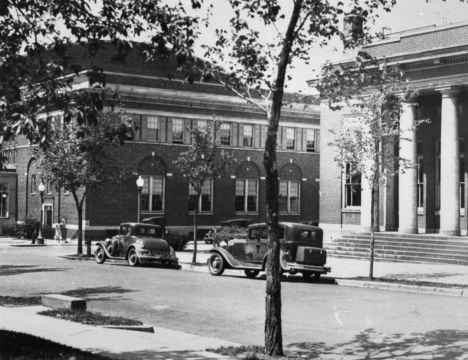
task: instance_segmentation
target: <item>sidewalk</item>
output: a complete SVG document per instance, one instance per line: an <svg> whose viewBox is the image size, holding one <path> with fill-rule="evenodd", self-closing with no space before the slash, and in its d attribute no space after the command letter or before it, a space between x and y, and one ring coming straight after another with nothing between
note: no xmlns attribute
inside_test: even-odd
<svg viewBox="0 0 468 360"><path fill-rule="evenodd" d="M238 344L218 339L205 337L162 328L154 327L155 333L149 333L137 331L106 329L96 326L87 325L35 314L48 308L42 306L24 307L0 307L0 328L33 335L86 351L97 353L115 359L143 359L230 359L227 357L205 351L206 348L217 348L221 346L241 346Z"/></svg>

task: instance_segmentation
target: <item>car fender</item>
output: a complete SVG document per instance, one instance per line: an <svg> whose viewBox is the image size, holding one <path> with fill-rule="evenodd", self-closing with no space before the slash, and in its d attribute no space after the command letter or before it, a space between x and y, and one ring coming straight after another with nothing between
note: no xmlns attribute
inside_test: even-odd
<svg viewBox="0 0 468 360"><path fill-rule="evenodd" d="M135 245L136 244L133 244L129 246L128 247L125 254L125 259L126 261L128 259L128 255L130 251L130 250L134 249L136 252L138 257L140 256L140 252L141 248L140 247Z"/></svg>
<svg viewBox="0 0 468 360"><path fill-rule="evenodd" d="M109 252L107 248L106 243L105 241L101 241L96 244L97 247L101 247L105 253L108 258L113 258L113 257Z"/></svg>
<svg viewBox="0 0 468 360"><path fill-rule="evenodd" d="M289 271L290 269L288 265L287 257L288 255L284 252L281 249L280 252L280 262L281 268L285 271ZM266 253L263 260L262 267L262 271L266 271L266 266L268 257L268 253Z"/></svg>
<svg viewBox="0 0 468 360"><path fill-rule="evenodd" d="M218 248L212 249L211 248L210 253L216 253L220 255L225 261L227 266L227 268L244 268L227 250L219 247Z"/></svg>

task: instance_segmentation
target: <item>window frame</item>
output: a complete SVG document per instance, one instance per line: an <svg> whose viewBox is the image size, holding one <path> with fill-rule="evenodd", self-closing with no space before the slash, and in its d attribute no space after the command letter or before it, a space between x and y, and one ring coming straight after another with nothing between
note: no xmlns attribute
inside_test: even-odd
<svg viewBox="0 0 468 360"><path fill-rule="evenodd" d="M295 150L296 148L296 132L295 128L286 128L286 150ZM290 136L292 133L292 139Z"/></svg>
<svg viewBox="0 0 468 360"><path fill-rule="evenodd" d="M30 194L35 195L37 192L37 181L36 174L31 174Z"/></svg>
<svg viewBox="0 0 468 360"><path fill-rule="evenodd" d="M1 195L0 202L0 218L2 219L6 219L10 217L9 208L9 200L10 196L9 187L9 181L5 181L0 183L0 197ZM3 210L5 211L5 215L3 217L2 213L2 209ZM6 194L5 198L3 195Z"/></svg>
<svg viewBox="0 0 468 360"><path fill-rule="evenodd" d="M345 166L344 178L342 182L343 186L342 194L343 192L342 205L342 209L355 210L360 210L362 205L362 178L361 174L356 174L352 175L349 173L350 167L348 163ZM346 203L348 198L353 199L353 196L348 197L348 192L355 188L359 188L359 205L350 204ZM353 179L356 179L359 178L359 182L353 182Z"/></svg>
<svg viewBox="0 0 468 360"><path fill-rule="evenodd" d="M207 183L210 184L210 210L203 210L203 197L204 193L202 188L202 193L199 199L198 200L197 209L198 207L197 213L200 214L213 214L214 188L214 183L213 179L207 179L204 183L204 187ZM196 193L194 194L190 192L195 192L195 191L189 182L189 193L188 210L189 214L194 214L196 210L192 210L190 209L191 203L191 196L196 195Z"/></svg>
<svg viewBox="0 0 468 360"><path fill-rule="evenodd" d="M146 128L147 130L152 129L150 130L155 130L155 138L150 140L149 135L149 131L147 137L147 141L152 142L159 142L161 129L160 118L159 116L148 115L146 118Z"/></svg>
<svg viewBox="0 0 468 360"><path fill-rule="evenodd" d="M229 123L223 123L220 125L219 132L219 142L220 146L231 146L231 140L232 136L231 131L231 124ZM228 135L226 136L225 132L227 132Z"/></svg>
<svg viewBox="0 0 468 360"><path fill-rule="evenodd" d="M305 151L308 152L317 152L316 146L317 142L316 137L316 129L306 129L306 147ZM312 132L312 134L313 140L309 140L309 133ZM313 147L309 147L309 143L311 142L313 143Z"/></svg>
<svg viewBox="0 0 468 360"><path fill-rule="evenodd" d="M243 129L243 147L249 147L249 148L253 147L254 141L254 125L250 124L244 124ZM249 128L250 134L251 135L246 136L246 128Z"/></svg>
<svg viewBox="0 0 468 360"><path fill-rule="evenodd" d="M165 176L159 175L140 175L144 180L144 187L142 191L140 202L140 207L141 213L148 214L152 214L157 213L161 214L165 212L165 197L166 193L165 189L166 183ZM153 205L153 196L158 195L154 193L154 179L162 179L162 187L161 206L161 210L155 210ZM147 185L148 191L148 209L143 209L143 190Z"/></svg>
<svg viewBox="0 0 468 360"><path fill-rule="evenodd" d="M172 118L172 143L175 144L183 144L184 142L184 119L178 118ZM175 131L176 125L176 121L177 123L177 129L179 126L179 121L180 123L180 131ZM180 134L180 135L176 140L175 134Z"/></svg>
<svg viewBox="0 0 468 360"><path fill-rule="evenodd" d="M299 180L280 180L279 183L279 189L281 192L281 185L282 183L286 183L286 210L282 209L281 208L282 204L281 193L280 191L279 200L279 210L280 214L288 214L293 215L300 214L301 212L301 181ZM297 211L293 210L291 210L291 198L292 200L291 191L291 184L296 182L297 186Z"/></svg>
<svg viewBox="0 0 468 360"><path fill-rule="evenodd" d="M258 207L259 197L259 179L236 179L235 200L235 214L258 214L258 210L259 206ZM255 191L255 210L248 210L249 201L249 187L248 187L250 182L256 182ZM237 197L243 196L243 210L237 210ZM237 186L239 182L243 182L243 195L237 195Z"/></svg>

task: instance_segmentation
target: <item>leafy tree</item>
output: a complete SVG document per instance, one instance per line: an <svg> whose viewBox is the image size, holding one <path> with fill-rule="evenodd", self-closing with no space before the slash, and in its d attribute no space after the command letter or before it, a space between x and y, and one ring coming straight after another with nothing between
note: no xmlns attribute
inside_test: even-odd
<svg viewBox="0 0 468 360"><path fill-rule="evenodd" d="M198 206L201 197L204 184L211 179L213 180L225 174L235 160L232 154L218 148L215 136L216 131L219 126L216 122L207 122L206 126L202 127L196 127L190 131L192 138L192 142L187 151L181 152L178 159L173 162L183 175L188 178L190 185L196 194L194 198L189 197L189 203L193 201L194 209L194 249L193 253L192 264L196 264L197 246L197 224Z"/></svg>
<svg viewBox="0 0 468 360"><path fill-rule="evenodd" d="M386 179L417 165L395 153L395 147L399 146L400 141L412 141L403 137L405 131L411 130L422 122L416 121L411 128L403 128L400 124L400 116L404 109L403 104L411 106L413 93L408 91L403 94L399 88L400 95L395 95L397 89L392 86L382 86L368 96L355 99L353 106L355 116L354 120L346 119L353 124L342 124L342 128L329 145L336 148L336 155L334 159L340 167L343 175L351 179L357 176L364 180L371 193L371 233L369 278L373 281L374 243L375 245L374 226L375 222L374 211L376 196L379 196L379 187L386 184Z"/></svg>
<svg viewBox="0 0 468 360"><path fill-rule="evenodd" d="M93 58L101 51L111 52L113 62L124 62L129 51L135 51L148 60L173 58L181 64L187 56L193 53L194 42L198 35L198 19L187 15L182 4L157 0L141 0L137 1L117 0L98 1L94 0L1 0L0 5L0 143L19 134L25 135L31 142L46 146L51 135L50 128L45 120L37 116L49 109L59 108L64 111L65 122L69 123L74 117L79 125L96 122L99 113L104 108L106 79L103 69L97 66L85 70L85 74L95 91L78 90L72 89L73 75L81 73L83 59L74 57L70 49L73 44L78 43L85 49L85 58ZM200 0L192 0L186 4L196 9L200 7ZM144 37L149 41L137 43L133 41ZM123 140L125 134L119 134Z"/></svg>
<svg viewBox="0 0 468 360"><path fill-rule="evenodd" d="M118 137L119 132L129 133L125 119L125 114L121 108L114 110L104 110L98 113L97 122L78 128L73 124L62 124L56 123L47 147L34 147L33 152L34 156L38 159L42 173L43 180L54 184L58 189L63 188L69 189L74 199L78 216L78 226L79 230L77 255L82 255L82 235L83 205L87 196L91 193L102 188L110 183L119 181L126 178L126 170L113 165L114 161L111 156L111 151L114 146L121 146Z"/></svg>

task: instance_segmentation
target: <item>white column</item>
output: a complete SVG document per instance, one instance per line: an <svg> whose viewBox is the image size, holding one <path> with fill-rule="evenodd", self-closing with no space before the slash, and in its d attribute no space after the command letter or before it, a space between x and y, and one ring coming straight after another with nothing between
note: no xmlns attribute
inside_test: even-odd
<svg viewBox="0 0 468 360"><path fill-rule="evenodd" d="M458 95L459 91L454 89L441 89L442 99L441 130L441 165L440 174L441 178L440 203L440 234L451 236L460 236L460 193L459 170L459 137L458 114Z"/></svg>
<svg viewBox="0 0 468 360"><path fill-rule="evenodd" d="M415 108L413 104L409 103L403 103L403 111L400 117L400 124L402 132L400 144L400 157L411 162L412 167L404 170L404 174L400 172L399 179L399 233L414 234L418 233L417 212L417 169L413 166L417 164L417 144L416 131L414 127L415 115Z"/></svg>

